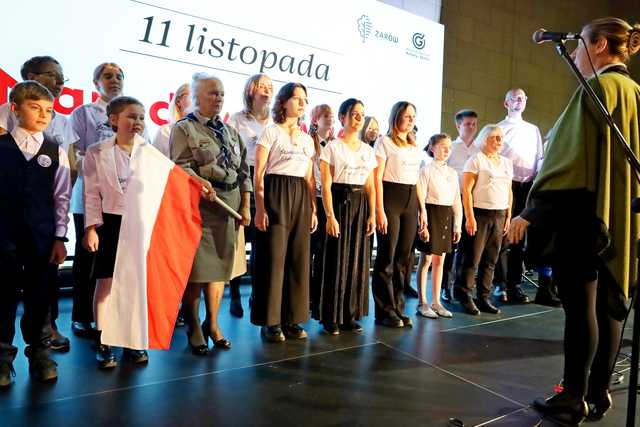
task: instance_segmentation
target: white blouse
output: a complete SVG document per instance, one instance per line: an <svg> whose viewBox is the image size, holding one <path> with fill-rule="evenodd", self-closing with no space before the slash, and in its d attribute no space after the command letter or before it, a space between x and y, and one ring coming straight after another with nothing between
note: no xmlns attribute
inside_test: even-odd
<svg viewBox="0 0 640 427"><path fill-rule="evenodd" d="M270 116L266 124L261 123L251 116L244 112L240 111L232 115L229 119L228 124L234 128L239 134L247 149L247 155L246 160L249 166L255 166L255 156L256 146L265 128L274 124Z"/></svg>
<svg viewBox="0 0 640 427"><path fill-rule="evenodd" d="M402 147L397 146L388 136L381 136L376 142L374 149L377 157L385 160L385 167L383 177L383 181L403 184L414 185L417 183L419 170L424 157L424 152L416 146L409 145Z"/></svg>
<svg viewBox="0 0 640 427"><path fill-rule="evenodd" d="M341 139L337 139L328 143L322 150L320 160L325 162L334 167L334 171L332 181L335 183L355 185L364 185L371 173L377 165L374 149L367 144L361 142L359 148L355 151L349 148L347 144Z"/></svg>
<svg viewBox="0 0 640 427"><path fill-rule="evenodd" d="M307 134L301 131L296 135L292 137L283 129L279 126L274 124L266 128L259 140L257 144L266 148L269 153L267 161L265 174L275 174L299 177L305 177L307 173L311 161L315 154L313 139Z"/></svg>
<svg viewBox="0 0 640 427"><path fill-rule="evenodd" d="M472 191L473 199L473 207L482 209L501 210L509 208L509 198L511 187L511 183L513 176L513 165L511 160L503 156L499 156L500 161L497 165L489 159L483 152L479 152L469 159L465 165L464 172L470 172L477 175L476 183Z"/></svg>
<svg viewBox="0 0 640 427"><path fill-rule="evenodd" d="M438 161L434 160L421 168L418 184L423 190L425 194L425 203L429 204L445 206L452 206L454 217L454 231L461 231L462 215L462 208L458 176L456 171L450 167L443 161Z"/></svg>

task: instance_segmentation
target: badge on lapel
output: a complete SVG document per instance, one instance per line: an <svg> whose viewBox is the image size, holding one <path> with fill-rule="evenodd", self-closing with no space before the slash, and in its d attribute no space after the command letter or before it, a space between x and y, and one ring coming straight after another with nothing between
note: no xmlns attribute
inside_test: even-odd
<svg viewBox="0 0 640 427"><path fill-rule="evenodd" d="M47 168L51 166L52 162L52 160L48 155L42 154L38 156L37 161L40 166L43 167Z"/></svg>

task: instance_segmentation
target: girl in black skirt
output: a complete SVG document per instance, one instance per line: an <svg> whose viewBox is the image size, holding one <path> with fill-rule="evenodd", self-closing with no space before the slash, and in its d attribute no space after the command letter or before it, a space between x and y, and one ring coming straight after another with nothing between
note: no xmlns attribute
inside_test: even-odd
<svg viewBox="0 0 640 427"><path fill-rule="evenodd" d="M420 301L417 310L417 314L429 318L445 317L450 318L453 314L440 304L440 291L443 274L443 265L446 255L452 251L452 243L457 243L461 236L462 209L457 172L446 164L451 152L451 138L445 134L436 134L431 137L425 150L429 156L435 159L421 168L418 185L421 189L417 192L426 204L428 226L422 234L418 234L416 241L416 248L421 252L417 270L417 277L419 297ZM431 306L427 304L426 291L427 272L432 264L431 289Z"/></svg>
<svg viewBox="0 0 640 427"><path fill-rule="evenodd" d="M98 331L105 320L114 314L106 312L105 299L110 294L119 236L121 217L124 211L124 199L130 175L129 160L133 150L146 141L141 137L145 127L144 119L145 113L143 105L134 98L122 96L114 99L109 103L106 110L109 122L116 135L90 147L83 162L84 186L85 232L82 244L88 251L94 253L93 275L97 282L94 298L94 314ZM111 347L98 343L96 358L100 369L116 368L117 363ZM148 362L148 356L145 350L124 349L124 357L137 364Z"/></svg>
<svg viewBox="0 0 640 427"><path fill-rule="evenodd" d="M256 205L255 225L258 231L256 235L256 263L254 285L254 299L251 311L251 323L262 326L261 333L266 342L280 342L288 339L303 339L308 335L299 324L309 319L309 271L310 233L315 231L317 224L312 158L315 154L313 140L299 128L299 120L304 114L307 103L306 87L297 83L288 83L281 88L276 97L272 111L275 124L266 128L257 145L254 181Z"/></svg>
<svg viewBox="0 0 640 427"><path fill-rule="evenodd" d="M375 148L378 165L375 172L377 237L378 247L372 279L372 287L375 303L376 323L389 327L403 327L412 325L411 318L404 314L404 298L403 293L406 276L410 273L407 261L412 250L416 228L420 222L420 232L426 225L426 211L417 198L416 185L423 156L422 149L418 149L413 132L416 110L412 104L401 100L393 106L390 116L388 134L378 139Z"/></svg>
<svg viewBox="0 0 640 427"><path fill-rule="evenodd" d="M369 236L373 234L375 227L375 192L373 184L373 171L377 165L375 154L372 148L357 137L364 121L364 108L361 101L351 98L341 104L338 115L344 131L342 138L330 142L323 149L320 158L320 166L322 178L322 200L326 215L326 238L324 246L323 274L319 301L314 302L314 317L320 320L326 332L336 336L341 330L362 331L362 327L356 321L368 313L369 248Z"/></svg>

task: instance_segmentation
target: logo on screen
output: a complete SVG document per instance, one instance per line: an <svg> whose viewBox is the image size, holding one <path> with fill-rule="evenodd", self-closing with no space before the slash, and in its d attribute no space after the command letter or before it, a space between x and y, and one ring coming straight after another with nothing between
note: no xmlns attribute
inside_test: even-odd
<svg viewBox="0 0 640 427"><path fill-rule="evenodd" d="M371 34L372 25L371 21L367 15L362 15L357 21L358 31L362 39L363 44Z"/></svg>
<svg viewBox="0 0 640 427"><path fill-rule="evenodd" d="M414 33L412 37L412 43L415 48L419 50L422 50L425 46L425 35L422 33Z"/></svg>

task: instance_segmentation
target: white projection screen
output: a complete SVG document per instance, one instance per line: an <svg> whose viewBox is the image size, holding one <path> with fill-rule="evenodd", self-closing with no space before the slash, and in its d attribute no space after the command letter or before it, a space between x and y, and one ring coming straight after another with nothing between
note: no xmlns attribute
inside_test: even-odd
<svg viewBox="0 0 640 427"><path fill-rule="evenodd" d="M51 55L60 62L69 81L54 107L58 113L68 115L77 106L89 102L96 96L92 80L93 69L101 62L117 62L125 72L124 93L139 98L146 105L148 134L153 137L158 126L165 123L168 116L168 104L177 86L190 81L192 73L204 71L218 76L224 82L226 95L223 116L242 110L242 92L246 78L262 71L273 79L275 92L285 82L300 82L307 86L309 103L307 118L313 105L324 103L331 105L336 113L341 102L350 97L362 99L366 114L377 117L382 132L386 132L389 110L395 101L408 100L417 106L418 144L425 145L430 135L440 131L444 27L440 24L374 0L244 0L222 1L116 0L104 2L80 0L14 2L14 3L2 29L13 41L4 45L0 65L0 103L7 102L9 90L20 78L20 67L25 60L35 55Z"/></svg>

